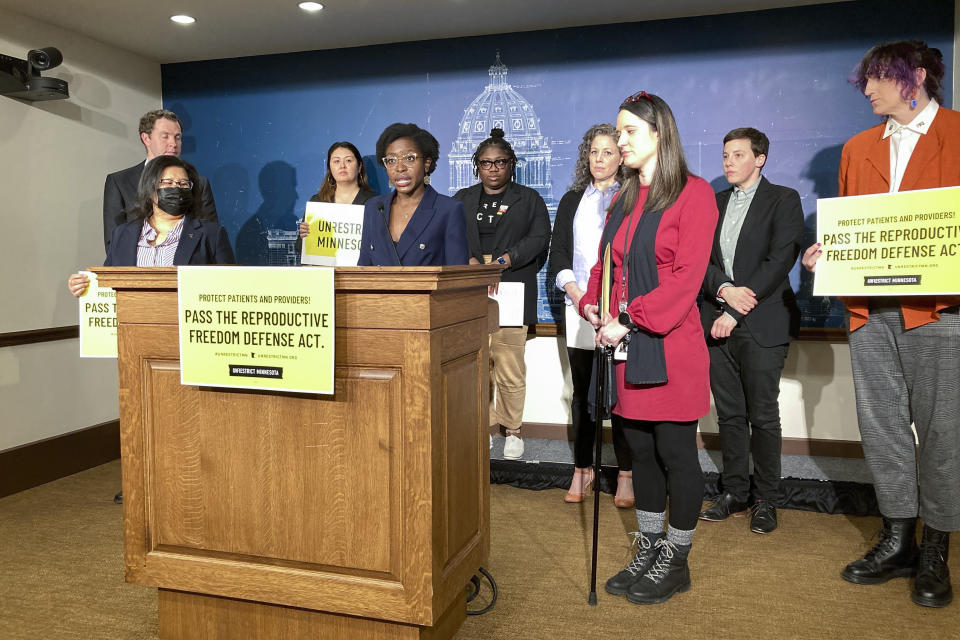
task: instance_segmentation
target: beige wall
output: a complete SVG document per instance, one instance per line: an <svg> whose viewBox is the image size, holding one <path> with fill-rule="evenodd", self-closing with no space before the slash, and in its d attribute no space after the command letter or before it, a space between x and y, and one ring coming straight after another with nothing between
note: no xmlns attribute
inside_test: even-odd
<svg viewBox="0 0 960 640"><path fill-rule="evenodd" d="M160 64L0 8L0 52L23 59L29 49L56 45L64 54L64 65L44 74L69 81L70 100L30 103L0 96L0 218L3 234L0 268L3 274L0 333L77 324L77 305L64 286L67 275L81 267L101 264L104 258L101 213L103 184L106 173L133 165L144 156L137 134L137 122L145 111L159 106L161 95ZM116 360L79 360L76 339L0 349L0 451L114 419L118 416Z"/></svg>
<svg viewBox="0 0 960 640"><path fill-rule="evenodd" d="M781 380L780 402L783 437L859 441L849 350L846 344L819 342L795 342L791 347ZM530 423L569 424L569 407L571 386L564 339L540 337L527 342L526 358L528 386L523 420ZM712 412L700 422L700 431L717 433L716 414Z"/></svg>

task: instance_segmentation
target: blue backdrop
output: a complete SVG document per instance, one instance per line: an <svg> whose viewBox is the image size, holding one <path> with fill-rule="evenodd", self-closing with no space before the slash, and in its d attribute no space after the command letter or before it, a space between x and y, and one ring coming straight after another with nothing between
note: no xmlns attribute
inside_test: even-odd
<svg viewBox="0 0 960 640"><path fill-rule="evenodd" d="M325 170L325 151L332 141L346 139L357 144L372 171L375 140L386 125L396 121L415 122L431 131L440 142L441 158L432 183L441 193L463 185L447 165L455 143L486 137L473 131L465 138L462 127L475 123L465 111L491 84L490 68L499 50L515 104L529 108L517 133L507 123L508 138L535 137L549 169L540 188L552 210L569 185L582 133L595 122L614 122L620 100L641 88L664 97L674 110L691 169L712 182L717 191L727 186L720 169L722 135L734 127L753 126L768 134L772 146L764 173L773 182L798 189L812 230L817 197L835 196L840 147L850 136L879 122L867 102L846 80L853 66L873 43L915 37L941 49L947 62L947 107L952 88L953 1L923 2L905 14L900 1L876 0L694 18L418 42L347 49L164 65L162 69L164 106L177 112L184 123L184 155L211 179L219 215L244 263L281 264L292 259L290 237L309 197L316 192ZM840 326L843 318L833 300L811 298L807 278L796 268L793 277L801 299L805 326ZM553 321L547 295L541 294L541 320ZM375 187L385 192L385 178L375 174Z"/></svg>

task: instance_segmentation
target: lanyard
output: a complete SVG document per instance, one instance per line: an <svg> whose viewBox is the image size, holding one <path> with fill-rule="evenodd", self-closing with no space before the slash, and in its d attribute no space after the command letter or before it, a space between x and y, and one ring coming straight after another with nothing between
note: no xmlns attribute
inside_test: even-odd
<svg viewBox="0 0 960 640"><path fill-rule="evenodd" d="M620 299L618 307L619 312L626 312L627 304L627 274L628 240L630 234L633 214L633 207L628 217L627 224L627 228L624 237L623 248L621 262L621 284Z"/></svg>

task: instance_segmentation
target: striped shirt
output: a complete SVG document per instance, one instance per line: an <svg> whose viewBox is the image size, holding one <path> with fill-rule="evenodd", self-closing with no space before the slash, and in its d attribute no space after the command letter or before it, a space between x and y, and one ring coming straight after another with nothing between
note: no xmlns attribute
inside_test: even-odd
<svg viewBox="0 0 960 640"><path fill-rule="evenodd" d="M167 235L163 242L151 245L156 239L158 235L156 231L147 220L144 220L137 248L137 267L174 266L174 258L179 242L183 225L183 216L176 225Z"/></svg>

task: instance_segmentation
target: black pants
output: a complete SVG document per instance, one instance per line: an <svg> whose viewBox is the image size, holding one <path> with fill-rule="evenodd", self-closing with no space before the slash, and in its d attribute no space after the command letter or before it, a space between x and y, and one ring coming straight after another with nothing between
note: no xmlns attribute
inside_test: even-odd
<svg viewBox="0 0 960 640"><path fill-rule="evenodd" d="M592 466L595 447L595 423L590 417L588 405L589 400L588 395L595 351L567 347L573 388L571 410L574 435L574 451L575 467L584 468ZM621 427L615 420L612 424L612 433L615 456L620 471L630 471L632 467L629 447L623 435Z"/></svg>
<svg viewBox="0 0 960 640"><path fill-rule="evenodd" d="M634 490L637 510L659 513L666 510L668 491L670 500L669 525L680 530L693 530L696 526L704 495L703 475L699 462L696 439L698 421L682 422L657 422L633 420L614 415L614 423L620 422L632 454Z"/></svg>
<svg viewBox="0 0 960 640"><path fill-rule="evenodd" d="M711 388L717 412L723 462L722 475L723 490L746 502L750 495L749 456L752 452L754 464L754 493L757 498L776 502L779 497L779 485L781 474L781 425L778 401L780 379L789 344L766 347L759 345L745 327L736 327L729 338L718 341L708 338Z"/></svg>

